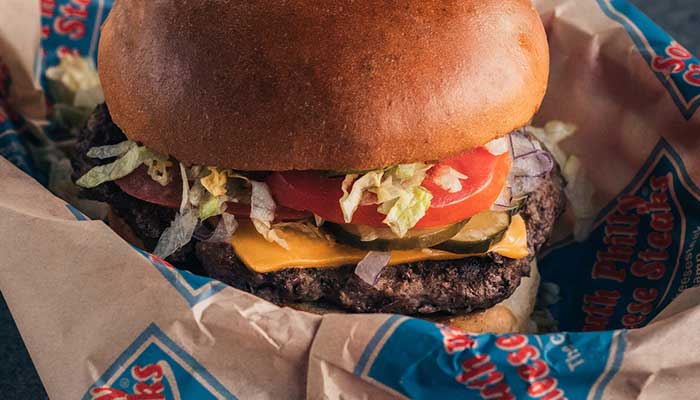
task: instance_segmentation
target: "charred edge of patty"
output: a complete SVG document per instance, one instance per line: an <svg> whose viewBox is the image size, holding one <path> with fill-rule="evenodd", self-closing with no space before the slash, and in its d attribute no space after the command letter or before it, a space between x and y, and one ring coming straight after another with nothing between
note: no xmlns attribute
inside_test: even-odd
<svg viewBox="0 0 700 400"><path fill-rule="evenodd" d="M224 243L207 243L194 241L167 259L172 263L209 276L278 304L301 302L327 302L353 312L389 312L406 314L463 313L489 308L510 296L520 283L521 276L529 276L529 259L509 259L493 254L482 257L472 257L456 260L415 262L384 268L375 286L370 286L354 274L354 265L331 268L292 268L277 272L262 274L251 271L236 256L231 246ZM149 250L153 249L160 235L175 217L175 210L145 202L126 194L112 181L95 188L83 192L86 197L110 203L116 215L125 220ZM536 254L551 232L554 221L562 213L564 204L563 179L556 168L538 189L530 195L521 212L527 227L530 254ZM79 177L100 162L84 156L90 147L121 142L127 138L112 122L107 107L101 104L96 110L81 133L78 145L78 157L74 160L75 178Z"/></svg>

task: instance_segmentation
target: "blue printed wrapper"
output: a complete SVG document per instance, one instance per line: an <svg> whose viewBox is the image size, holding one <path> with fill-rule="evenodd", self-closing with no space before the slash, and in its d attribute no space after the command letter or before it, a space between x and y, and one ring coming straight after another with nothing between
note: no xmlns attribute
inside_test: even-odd
<svg viewBox="0 0 700 400"><path fill-rule="evenodd" d="M625 0L535 0L548 32L551 54L550 88L534 125L557 119L575 124L578 132L560 143L562 150L575 157L586 180L594 190L586 211L571 202L548 248L539 257L541 280L536 315L543 334L469 334L448 326L396 315L315 315L276 306L214 280L181 271L162 260L122 241L106 227L42 188L27 175L43 183L53 174L37 159L36 126L51 140L62 141L71 136L57 123L37 124L25 111L19 81L17 48L33 45L36 51L29 73L35 86L49 89L44 71L58 64L63 54L76 54L96 60L99 29L114 3L110 0L44 0L32 6L13 0L13 7L34 18L41 35L37 43L11 36L18 46L0 47L0 156L0 245L0 286L51 398L113 399L357 398L437 398L538 399L667 398L668 392L694 399L700 391L691 367L700 363L696 332L700 325L697 295L700 282L700 171L697 110L700 103L700 61ZM44 104L48 120L56 101L47 93ZM575 198L577 188L571 180L566 192Z"/></svg>

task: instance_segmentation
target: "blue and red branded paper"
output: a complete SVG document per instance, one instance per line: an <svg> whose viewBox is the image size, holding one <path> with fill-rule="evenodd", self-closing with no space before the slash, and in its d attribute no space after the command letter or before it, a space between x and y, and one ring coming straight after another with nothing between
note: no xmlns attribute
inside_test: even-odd
<svg viewBox="0 0 700 400"><path fill-rule="evenodd" d="M208 299L227 286L223 283L209 278L193 274L187 271L179 270L166 261L154 255L134 247L134 249L148 259L151 263L186 301L192 307Z"/></svg>
<svg viewBox="0 0 700 400"><path fill-rule="evenodd" d="M82 400L145 400L218 399L225 400L237 398L226 388L196 360L161 331L155 324L150 324L118 358L114 363L83 396Z"/></svg>
<svg viewBox="0 0 700 400"><path fill-rule="evenodd" d="M589 331L622 328L635 328L643 326L650 321L684 289L698 285L700 281L697 265L700 234L700 191L687 174L681 159L667 142L662 139L632 182L606 207L601 211L588 238L580 243L570 241L553 248L540 263L544 285L558 285L558 298L548 307L562 330Z"/></svg>
<svg viewBox="0 0 700 400"><path fill-rule="evenodd" d="M626 329L644 326L683 290L700 284L697 261L700 236L700 191L688 176L682 159L668 142L661 139L638 174L614 200L599 212L590 237L582 243L566 240L550 250L540 263L543 283L541 293L548 301L547 308L562 330L583 332L540 335L471 335L443 326L400 316L389 317L365 348L353 374L380 384L389 390L413 398L513 398L556 399L599 398L621 364L626 346ZM127 399L234 398L233 394L196 360L153 324L145 329L85 393L83 399ZM700 61L625 0L595 0L603 13L622 25L685 119L692 118L700 105ZM57 64L62 53L80 54L95 59L100 27L112 6L112 0L41 0L42 40L34 71L40 80L47 67ZM23 120L5 103L11 80L0 58L0 153L30 174L38 174L22 141ZM224 284L174 269L165 262L139 250L192 307L214 295ZM73 208L77 219L85 218Z"/></svg>
<svg viewBox="0 0 700 400"><path fill-rule="evenodd" d="M692 54L640 11L626 0L596 0L600 8L608 17L624 26L630 37L661 83L666 89L681 113L687 119L691 119L700 105L700 60Z"/></svg>
<svg viewBox="0 0 700 400"><path fill-rule="evenodd" d="M541 299L548 303L548 309L561 330L586 331L642 327L650 321L684 289L700 285L698 246L700 235L700 191L688 174L682 158L662 137L634 178L621 193L599 212L590 235L584 242L576 243L570 238L553 246L539 263L542 274ZM700 61L646 16L625 0L596 0L604 14L622 25L685 119L693 118L700 104Z"/></svg>
<svg viewBox="0 0 700 400"><path fill-rule="evenodd" d="M381 383L390 389L409 398L422 399L444 398L531 399L561 400L566 399L601 398L604 389L621 364L626 344L624 331L612 331L592 333L560 333L541 335L472 335L445 326L414 319L395 316L387 320L378 330L366 348L355 369L355 375Z"/></svg>
<svg viewBox="0 0 700 400"><path fill-rule="evenodd" d="M36 59L35 70L35 76L43 81L43 73L47 68L58 64L62 55L67 54L81 55L92 59L96 62L97 50L99 39L100 28L112 7L113 0L41 0L41 45Z"/></svg>

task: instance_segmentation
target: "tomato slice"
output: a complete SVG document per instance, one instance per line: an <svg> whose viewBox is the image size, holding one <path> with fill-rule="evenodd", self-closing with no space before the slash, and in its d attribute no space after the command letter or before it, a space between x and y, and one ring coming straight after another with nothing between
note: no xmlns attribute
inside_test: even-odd
<svg viewBox="0 0 700 400"><path fill-rule="evenodd" d="M309 212L296 210L284 207L278 205L275 210L275 221L296 221L312 217L313 215ZM228 202L227 205L226 212L241 218L249 218L250 214L250 205L248 204Z"/></svg>
<svg viewBox="0 0 700 400"><path fill-rule="evenodd" d="M179 169L172 168L168 171L173 174L173 178L169 184L164 187L154 180L148 175L146 166L142 165L128 175L114 182L126 193L134 197L147 202L171 208L179 208L182 197L182 188L181 177Z"/></svg>
<svg viewBox="0 0 700 400"><path fill-rule="evenodd" d="M433 194L431 206L415 227L432 227L456 223L489 208L497 198L507 179L511 166L511 155L507 153L495 157L484 148L478 148L438 163L430 170L422 185ZM310 211L329 221L339 223L344 222L339 204L339 200L342 195L341 185L343 178L328 178L315 171L290 171L272 173L267 181L278 204L292 209ZM448 166L469 177L461 182L462 188L459 192L451 193L437 185L433 179L440 169ZM352 223L373 226L382 226L385 216L376 211L377 205L359 206L353 217Z"/></svg>
<svg viewBox="0 0 700 400"><path fill-rule="evenodd" d="M182 189L181 178L179 170L173 169L169 170L173 175L173 179L168 185L164 187L152 179L147 173L147 167L141 166L125 177L114 182L126 193L134 197L147 202L171 208L179 208L182 196ZM275 212L275 221L294 221L312 217L311 213L278 206ZM248 218L250 214L250 205L246 204L229 202L227 205L227 212L238 217Z"/></svg>

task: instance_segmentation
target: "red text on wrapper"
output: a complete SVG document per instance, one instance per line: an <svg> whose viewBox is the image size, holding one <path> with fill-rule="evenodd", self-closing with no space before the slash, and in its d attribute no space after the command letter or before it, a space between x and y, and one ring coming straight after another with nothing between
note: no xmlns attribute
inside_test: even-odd
<svg viewBox="0 0 700 400"><path fill-rule="evenodd" d="M53 26L54 30L59 34L70 38L74 40L79 40L83 38L86 32L86 27L85 22L88 18L88 7L91 0L73 0L69 3L59 7L59 16L54 19Z"/></svg>
<svg viewBox="0 0 700 400"><path fill-rule="evenodd" d="M684 81L690 85L700 87L700 65L687 62L692 58L692 54L680 44L674 41L670 45L666 47L664 55L657 55L652 60L652 68L654 71L670 75L675 74L682 74Z"/></svg>
<svg viewBox="0 0 700 400"><path fill-rule="evenodd" d="M593 279L613 281L617 283L623 283L629 275L651 281L657 281L663 278L667 271L667 263L670 257L669 248L673 243L673 232L675 221L669 201L669 184L672 178L668 175L650 177L649 186L651 190L648 200L636 195L627 195L619 197L615 210L605 218L605 235L603 241L607 248L596 253L596 260L591 273ZM606 328L619 300L622 296L618 290L597 290L592 294L585 294L582 310L586 315L584 331L602 330ZM627 328L634 328L640 326L654 309L654 301L658 299L659 291L653 288L637 287L633 292L633 301L625 306L625 313L622 317L622 324ZM648 214L650 232L644 237L643 248L638 251L641 217ZM678 50L670 49L671 53L680 56L684 54Z"/></svg>
<svg viewBox="0 0 700 400"><path fill-rule="evenodd" d="M465 360L461 363L462 372L455 378L458 382L463 384L470 389L477 390L483 398L488 399L513 400L514 398L509 385L505 382L503 373L497 370L496 366L491 360L489 355L477 354ZM451 328L445 325L438 325L443 338L443 344L445 351L449 354L453 354L476 348L476 341L472 336L462 331Z"/></svg>
<svg viewBox="0 0 700 400"><path fill-rule="evenodd" d="M97 387L91 390L92 400L165 400L165 395L164 391L165 387L163 380L166 379L170 385L174 396L179 397L179 391L177 388L177 383L173 376L169 377L166 375L172 375L169 366L164 361L143 366L135 366L131 368L131 376L135 381L131 391L134 393L127 393L121 390L110 387Z"/></svg>
<svg viewBox="0 0 700 400"><path fill-rule="evenodd" d="M453 354L457 352L461 352L467 349L475 348L476 343L470 335L462 331L443 325L438 325L443 338L443 343L445 350L448 354Z"/></svg>
<svg viewBox="0 0 700 400"><path fill-rule="evenodd" d="M550 370L548 365L545 360L540 359L540 352L537 347L528 343L528 338L523 335L514 335L496 338L496 347L509 353L506 358L509 364L517 368L518 375L521 379L529 384L527 392L530 396L544 400L566 400L564 391L557 387L558 383L557 379L550 376Z"/></svg>

